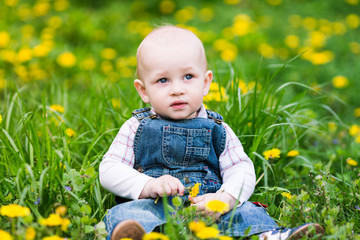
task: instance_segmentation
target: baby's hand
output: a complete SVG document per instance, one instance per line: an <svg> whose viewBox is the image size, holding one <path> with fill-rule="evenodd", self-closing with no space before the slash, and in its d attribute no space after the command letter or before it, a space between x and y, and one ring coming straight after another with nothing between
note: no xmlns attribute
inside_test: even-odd
<svg viewBox="0 0 360 240"><path fill-rule="evenodd" d="M169 175L165 175L163 176L149 180L145 185L139 197L140 198L155 198L164 196L174 196L178 193L181 197L184 194L185 188L179 179L176 178Z"/></svg>
<svg viewBox="0 0 360 240"><path fill-rule="evenodd" d="M209 193L195 197L190 197L189 195L189 199L192 203L191 206L196 206L197 211L204 214L209 215L213 215L216 221L221 215L226 213L230 211L234 208L236 201L236 200L233 196L228 193L224 191L219 191L215 193ZM229 206L228 210L222 213L214 213L210 211L206 210L205 206L207 202L211 201L212 200L218 200L223 202L229 205Z"/></svg>

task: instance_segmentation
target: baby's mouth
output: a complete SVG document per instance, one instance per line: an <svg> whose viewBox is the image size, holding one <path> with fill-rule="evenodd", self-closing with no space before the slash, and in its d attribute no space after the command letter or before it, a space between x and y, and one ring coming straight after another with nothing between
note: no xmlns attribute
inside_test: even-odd
<svg viewBox="0 0 360 240"><path fill-rule="evenodd" d="M187 103L183 101L176 101L172 103L171 102L171 107L176 109L180 109L186 106Z"/></svg>

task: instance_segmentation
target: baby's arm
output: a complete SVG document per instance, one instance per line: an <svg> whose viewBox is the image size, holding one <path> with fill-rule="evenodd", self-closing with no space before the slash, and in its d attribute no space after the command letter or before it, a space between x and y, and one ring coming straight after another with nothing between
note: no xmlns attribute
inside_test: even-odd
<svg viewBox="0 0 360 240"><path fill-rule="evenodd" d="M178 178L176 178L169 175L165 175L154 179L150 179L145 185L142 191L139 196L139 198L154 198L161 197L165 194L167 196L173 196L177 194L181 196L184 194L185 188Z"/></svg>

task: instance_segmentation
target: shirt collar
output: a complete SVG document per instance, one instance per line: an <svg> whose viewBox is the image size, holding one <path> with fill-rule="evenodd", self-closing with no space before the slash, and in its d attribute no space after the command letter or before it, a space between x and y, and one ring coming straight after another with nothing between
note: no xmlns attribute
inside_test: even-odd
<svg viewBox="0 0 360 240"><path fill-rule="evenodd" d="M204 104L203 106L203 103L197 113L197 117L200 118L206 118L208 117L207 114ZM153 108L152 106L151 108L151 112L152 114L156 114L156 113Z"/></svg>

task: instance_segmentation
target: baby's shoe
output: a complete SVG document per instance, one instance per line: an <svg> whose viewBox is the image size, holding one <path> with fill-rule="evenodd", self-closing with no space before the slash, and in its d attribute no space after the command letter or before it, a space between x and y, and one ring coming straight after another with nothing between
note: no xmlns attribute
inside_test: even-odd
<svg viewBox="0 0 360 240"><path fill-rule="evenodd" d="M118 240L124 238L129 238L135 240L142 240L143 236L144 236L145 232L144 228L136 221L134 220L126 220L117 224L113 231L111 236L111 240Z"/></svg>
<svg viewBox="0 0 360 240"><path fill-rule="evenodd" d="M319 224L315 223L307 223L295 228L283 228L285 229L278 228L274 230L268 231L260 234L259 237L260 240L286 240L284 239L294 240L301 239L305 236L309 238L314 236L318 236L318 239L320 239L324 232L324 230Z"/></svg>

